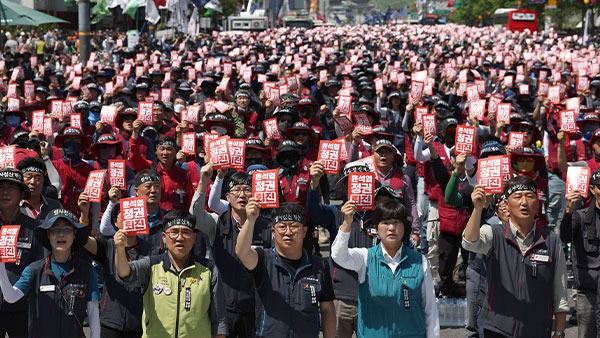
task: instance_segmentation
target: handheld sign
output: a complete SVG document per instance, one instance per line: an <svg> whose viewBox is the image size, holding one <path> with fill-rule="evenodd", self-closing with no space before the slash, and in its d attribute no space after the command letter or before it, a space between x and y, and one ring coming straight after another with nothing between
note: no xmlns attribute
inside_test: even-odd
<svg viewBox="0 0 600 338"><path fill-rule="evenodd" d="M479 100L479 91L477 85L470 85L469 87L468 85L466 89L467 93L467 99L468 101L472 101Z"/></svg>
<svg viewBox="0 0 600 338"><path fill-rule="evenodd" d="M273 140L281 140L282 136L279 130L278 126L278 122L276 118L272 118L270 119L264 120L263 123L264 129L267 136L269 138Z"/></svg>
<svg viewBox="0 0 600 338"><path fill-rule="evenodd" d="M15 168L16 166L15 159L15 155L16 145L9 145L11 146L0 147L0 168L7 168L5 167Z"/></svg>
<svg viewBox="0 0 600 338"><path fill-rule="evenodd" d="M501 121L505 123L505 125L510 125L510 121L511 103L502 103L498 104L497 109L496 121L499 122Z"/></svg>
<svg viewBox="0 0 600 338"><path fill-rule="evenodd" d="M325 173L337 175L339 171L339 166L341 151L341 146L339 142L333 141L325 141L321 140L319 147L318 159L317 160L321 162L324 168Z"/></svg>
<svg viewBox="0 0 600 338"><path fill-rule="evenodd" d="M569 166L567 172L567 179L566 181L567 189L566 193L568 194L572 191L578 190L584 198L588 197L589 180L591 175L591 168L587 167L581 167Z"/></svg>
<svg viewBox="0 0 600 338"><path fill-rule="evenodd" d="M478 160L478 167L477 172L478 176L477 180L477 184L484 186L486 193L501 193L503 190L503 168L504 170L503 161L503 156L492 156L487 158L481 159Z"/></svg>
<svg viewBox="0 0 600 338"><path fill-rule="evenodd" d="M546 82L540 82L538 86L538 90L537 95L545 97L548 96L549 84Z"/></svg>
<svg viewBox="0 0 600 338"><path fill-rule="evenodd" d="M100 119L103 123L111 125L113 125L115 122L117 111L117 107L115 106L108 106L106 105L102 107L100 114Z"/></svg>
<svg viewBox="0 0 600 338"><path fill-rule="evenodd" d="M455 143L455 152L457 155L461 153L473 154L474 152L475 145L476 127L472 126L459 125L456 130Z"/></svg>
<svg viewBox="0 0 600 338"><path fill-rule="evenodd" d="M350 120L346 115L341 115L334 117L335 124L336 123L342 131L344 133L354 130L354 126Z"/></svg>
<svg viewBox="0 0 600 338"><path fill-rule="evenodd" d="M195 132L189 132L187 133L183 133L182 136L182 145L181 150L187 155L196 155L196 145Z"/></svg>
<svg viewBox="0 0 600 338"><path fill-rule="evenodd" d="M198 124L199 122L199 117L201 106L197 105L190 105L185 111L185 115L182 110L182 120L185 121L189 122L191 124Z"/></svg>
<svg viewBox="0 0 600 338"><path fill-rule="evenodd" d="M81 113L72 113L70 116L70 126L81 130L82 129L81 118Z"/></svg>
<svg viewBox="0 0 600 338"><path fill-rule="evenodd" d="M149 234L149 226L147 216L147 212L146 197L133 197L120 200L120 207L122 218L122 227L128 236Z"/></svg>
<svg viewBox="0 0 600 338"><path fill-rule="evenodd" d="M262 171L258 170L253 171L252 176L252 194L254 199L259 203L261 208L279 208L279 177L277 168L276 169Z"/></svg>
<svg viewBox="0 0 600 338"><path fill-rule="evenodd" d="M526 133L522 132L517 132L511 131L509 134L509 138L508 145L507 147L513 151L518 151L522 150L525 145Z"/></svg>
<svg viewBox="0 0 600 338"><path fill-rule="evenodd" d="M244 169L245 157L245 139L227 139L227 148L229 156L229 160L228 167L236 169Z"/></svg>
<svg viewBox="0 0 600 338"><path fill-rule="evenodd" d="M229 163L229 155L227 147L227 138L228 137L224 136L208 142L207 155L208 153L210 163L212 163L215 169L219 169L226 168Z"/></svg>
<svg viewBox="0 0 600 338"><path fill-rule="evenodd" d="M436 115L434 114L426 114L422 116L423 122L423 130L425 134L437 135L437 130Z"/></svg>
<svg viewBox="0 0 600 338"><path fill-rule="evenodd" d="M117 186L122 190L126 188L125 169L125 160L108 160L108 174L109 182L110 186Z"/></svg>
<svg viewBox="0 0 600 338"><path fill-rule="evenodd" d="M415 107L414 112L415 124L423 124L422 117L423 115L428 114L429 114L429 108L427 107L422 107L418 106L420 107Z"/></svg>
<svg viewBox="0 0 600 338"><path fill-rule="evenodd" d="M15 263L19 261L19 258L17 252L17 240L20 228L20 225L3 225L0 230L0 262L7 263Z"/></svg>
<svg viewBox="0 0 600 338"><path fill-rule="evenodd" d="M88 177L84 190L88 197L90 202L101 202L101 197L102 197L104 177L106 172L103 170L93 170Z"/></svg>
<svg viewBox="0 0 600 338"><path fill-rule="evenodd" d="M357 124L356 126L362 131L364 135L369 135L373 133L372 131L372 127L366 113L360 112L362 113L358 113L354 114Z"/></svg>
<svg viewBox="0 0 600 338"><path fill-rule="evenodd" d="M153 111L154 103L151 101L142 101L138 103L138 119L140 119L144 124L145 125L152 125L154 121L153 116Z"/></svg>
<svg viewBox="0 0 600 338"><path fill-rule="evenodd" d="M485 101L486 100L482 100L476 99L477 100L470 101L469 104L469 116L477 118L477 120L482 121L484 117Z"/></svg>
<svg viewBox="0 0 600 338"><path fill-rule="evenodd" d="M203 133L203 140L204 150L205 154L209 154L209 142L216 139L220 137L221 136L217 133Z"/></svg>
<svg viewBox="0 0 600 338"><path fill-rule="evenodd" d="M368 173L360 173L350 172L348 178L348 200L354 203L358 210L374 210L374 205L375 179L375 174L370 172Z"/></svg>
<svg viewBox="0 0 600 338"><path fill-rule="evenodd" d="M560 128L566 132L572 133L576 133L578 130L576 123L575 112L572 110L568 110L566 111L561 111L560 114Z"/></svg>
<svg viewBox="0 0 600 338"><path fill-rule="evenodd" d="M39 111L34 111L32 114L33 122L32 129L37 131L39 132L43 132L44 128L44 124L45 112L44 110L37 110Z"/></svg>
<svg viewBox="0 0 600 338"><path fill-rule="evenodd" d="M560 103L560 86L556 85L558 86L552 86L548 88L548 99L549 99L551 103L558 104Z"/></svg>
<svg viewBox="0 0 600 338"><path fill-rule="evenodd" d="M423 91L424 86L424 82L414 81L412 82L411 83L411 92L410 90L411 97L415 98L421 98Z"/></svg>
<svg viewBox="0 0 600 338"><path fill-rule="evenodd" d="M351 112L352 103L352 99L351 96L346 96L340 95L338 99L337 106L338 110L341 114L349 116Z"/></svg>

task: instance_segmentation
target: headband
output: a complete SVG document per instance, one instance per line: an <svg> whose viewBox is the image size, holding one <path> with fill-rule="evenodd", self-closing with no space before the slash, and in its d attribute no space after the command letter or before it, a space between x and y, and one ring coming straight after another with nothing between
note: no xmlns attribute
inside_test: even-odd
<svg viewBox="0 0 600 338"><path fill-rule="evenodd" d="M298 222L303 224L304 226L305 222L305 217L302 215L290 213L283 213L285 214L280 214L273 217L274 224L275 224L288 221Z"/></svg>
<svg viewBox="0 0 600 338"><path fill-rule="evenodd" d="M156 145L156 147L165 146L170 146L176 149L177 149L177 146L175 142L171 140L165 139L161 139L163 140L158 141Z"/></svg>
<svg viewBox="0 0 600 338"><path fill-rule="evenodd" d="M135 179L135 186L138 187L142 184L149 182L161 182L161 177L157 175L153 175L149 174L147 175L143 175Z"/></svg>
<svg viewBox="0 0 600 338"><path fill-rule="evenodd" d="M534 186L527 184L518 184L513 186L512 186L506 191L506 195L507 197L511 195L516 192L521 191L531 191L537 194L537 190Z"/></svg>
<svg viewBox="0 0 600 338"><path fill-rule="evenodd" d="M193 224L188 220L184 218L177 218L173 219L164 224L164 226L163 230L165 230L171 227L176 226L185 226L195 230L195 228Z"/></svg>
<svg viewBox="0 0 600 338"><path fill-rule="evenodd" d="M38 167L32 166L31 166L21 169L22 173L35 172L40 173L45 175L46 173L45 171Z"/></svg>

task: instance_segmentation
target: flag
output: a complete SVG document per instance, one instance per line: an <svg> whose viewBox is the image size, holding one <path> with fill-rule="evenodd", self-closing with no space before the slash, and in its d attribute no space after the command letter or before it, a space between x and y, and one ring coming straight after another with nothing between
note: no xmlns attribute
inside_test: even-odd
<svg viewBox="0 0 600 338"><path fill-rule="evenodd" d="M335 14L334 15L334 19L338 25L341 24L342 24L342 20L338 17L337 13Z"/></svg>
<svg viewBox="0 0 600 338"><path fill-rule="evenodd" d="M258 4L257 5L258 0L251 0L250 3L250 8L249 10L250 14L253 14L257 8Z"/></svg>
<svg viewBox="0 0 600 338"><path fill-rule="evenodd" d="M188 26L188 34L194 38L197 34L197 30L199 22L198 9L199 8L194 7L192 14L191 14Z"/></svg>
<svg viewBox="0 0 600 338"><path fill-rule="evenodd" d="M102 20L103 17L106 16L111 15L109 8L109 5L108 0L96 0L96 4L91 10L91 14L94 15L93 20L92 18L91 24L95 24Z"/></svg>
<svg viewBox="0 0 600 338"><path fill-rule="evenodd" d="M278 13L278 18L280 26L284 17L285 18L288 15L289 11L289 0L283 0L283 2Z"/></svg>
<svg viewBox="0 0 600 338"><path fill-rule="evenodd" d="M132 19L135 19L135 17L139 4L138 5L138 0L128 0L126 7L123 12L124 13L128 14Z"/></svg>
<svg viewBox="0 0 600 338"><path fill-rule="evenodd" d="M149 22L154 25L160 20L160 14L158 10L157 5L154 0L146 0L146 9L145 20ZM165 4L165 0L162 0L163 5Z"/></svg>
<svg viewBox="0 0 600 338"><path fill-rule="evenodd" d="M222 13L223 13L223 10L221 4L219 0L209 0L207 4L206 4L204 8L207 9L211 9L217 12Z"/></svg>
<svg viewBox="0 0 600 338"><path fill-rule="evenodd" d="M205 0L191 0L195 8L199 9L203 9L207 3L209 1Z"/></svg>
<svg viewBox="0 0 600 338"><path fill-rule="evenodd" d="M454 3L454 0L448 0L447 7L452 7Z"/></svg>
<svg viewBox="0 0 600 338"><path fill-rule="evenodd" d="M388 22L386 21L390 20L392 12L390 8L388 6L388 10L385 12L384 17L384 22Z"/></svg>
<svg viewBox="0 0 600 338"><path fill-rule="evenodd" d="M327 23L327 20L320 14L322 13L317 12L317 19L323 22L323 23Z"/></svg>
<svg viewBox="0 0 600 338"><path fill-rule="evenodd" d="M402 7L398 10L399 14L399 17L404 17L408 16L408 6L404 6ZM455 0L450 0L453 1Z"/></svg>

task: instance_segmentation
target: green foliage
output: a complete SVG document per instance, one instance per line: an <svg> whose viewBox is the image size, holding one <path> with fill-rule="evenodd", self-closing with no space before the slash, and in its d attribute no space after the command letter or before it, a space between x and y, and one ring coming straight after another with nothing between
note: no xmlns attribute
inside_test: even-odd
<svg viewBox="0 0 600 338"><path fill-rule="evenodd" d="M235 15L238 9L238 0L220 0L223 10L222 16L226 17L231 15Z"/></svg>
<svg viewBox="0 0 600 338"><path fill-rule="evenodd" d="M491 23L493 18L494 11L499 8L504 8L517 7L517 0L462 0L460 5L463 5L455 9L451 17L452 21L462 24L473 25L482 21L485 23ZM455 1L455 7L459 1Z"/></svg>

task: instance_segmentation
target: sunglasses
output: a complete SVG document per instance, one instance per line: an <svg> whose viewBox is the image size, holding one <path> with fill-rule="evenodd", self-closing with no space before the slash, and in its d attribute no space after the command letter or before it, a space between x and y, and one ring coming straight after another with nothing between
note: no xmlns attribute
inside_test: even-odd
<svg viewBox="0 0 600 338"><path fill-rule="evenodd" d="M531 128L523 127L522 127L515 128L515 131L518 132L523 132L529 134L533 134L533 130Z"/></svg>
<svg viewBox="0 0 600 338"><path fill-rule="evenodd" d="M308 136L309 134L308 132L304 131L296 131L295 134L297 136Z"/></svg>
<svg viewBox="0 0 600 338"><path fill-rule="evenodd" d="M535 161L534 157L530 156L526 157L518 157L517 160L519 162L533 162Z"/></svg>

